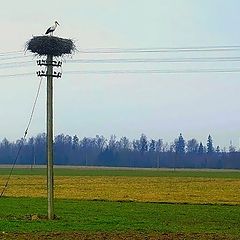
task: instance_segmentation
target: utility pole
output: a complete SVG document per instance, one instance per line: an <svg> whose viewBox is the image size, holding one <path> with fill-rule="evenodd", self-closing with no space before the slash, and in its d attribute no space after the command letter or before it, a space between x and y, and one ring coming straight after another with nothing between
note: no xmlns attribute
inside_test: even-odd
<svg viewBox="0 0 240 240"><path fill-rule="evenodd" d="M32 172L33 168L35 168L36 162L35 149L35 143L33 143L32 152L32 159L33 157L31 164L31 170Z"/></svg>
<svg viewBox="0 0 240 240"><path fill-rule="evenodd" d="M53 165L53 75L52 77L53 72L53 68L52 64L53 58L50 54L47 57L47 158L48 162L47 167L47 171L48 201L48 219L53 220L54 218L54 205L53 207L54 190Z"/></svg>
<svg viewBox="0 0 240 240"><path fill-rule="evenodd" d="M40 78L47 77L47 157L48 161L47 166L47 187L48 191L47 195L48 199L48 219L50 220L54 219L54 180L53 167L54 163L53 148L53 78L61 78L62 75L61 70L62 62L56 60L65 55L71 55L76 49L74 42L70 39L65 39L53 36L35 36L26 43L26 49L40 57L46 58L46 60L37 60L37 65L41 67L44 66L47 68L37 71L37 76L42 77ZM60 66L60 71L55 71L54 67L55 68L59 68ZM56 27L52 30L54 31Z"/></svg>
<svg viewBox="0 0 240 240"><path fill-rule="evenodd" d="M54 217L54 179L53 166L54 162L53 155L53 77L57 78L61 78L61 74L62 73L53 71L53 67L61 67L62 63L62 62L53 61L53 56L51 55L47 55L47 60L38 60L37 63L40 66L44 66L48 67L46 72L42 70L37 72L37 75L41 77L47 77L47 187L48 209L48 219L53 221Z"/></svg>

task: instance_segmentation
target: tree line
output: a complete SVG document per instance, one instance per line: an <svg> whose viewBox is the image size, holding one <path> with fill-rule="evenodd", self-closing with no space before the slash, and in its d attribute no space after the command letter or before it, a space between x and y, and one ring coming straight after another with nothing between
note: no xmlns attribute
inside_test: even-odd
<svg viewBox="0 0 240 240"><path fill-rule="evenodd" d="M223 168L240 169L240 153L231 143L228 150L222 149L218 146L214 147L213 140L210 134L208 137L206 143L199 142L195 139L185 140L181 134L171 143L164 142L162 139L148 139L146 135L142 134L139 139L130 140L126 137L121 137L119 140L114 134L108 139L103 136L98 136L91 138L84 137L80 139L75 135L73 136L61 134L55 137L54 142L54 158L55 164L64 165L97 166L130 167L163 168ZM28 139L21 139L14 142L9 142L5 137L0 143L0 164L10 164L14 162L16 158L17 152L22 148L16 164L46 164L46 134L43 133Z"/></svg>

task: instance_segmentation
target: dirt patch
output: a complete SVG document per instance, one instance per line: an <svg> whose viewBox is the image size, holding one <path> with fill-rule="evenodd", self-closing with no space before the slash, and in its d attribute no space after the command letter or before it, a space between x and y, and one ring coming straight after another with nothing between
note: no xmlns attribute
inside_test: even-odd
<svg viewBox="0 0 240 240"><path fill-rule="evenodd" d="M155 233L151 234L139 233L85 233L69 232L67 233L50 233L46 234L34 233L0 233L0 239L3 240L30 240L28 239L35 240L67 240L65 239L72 240L194 240L236 240L240 237L218 235L216 234L165 234Z"/></svg>

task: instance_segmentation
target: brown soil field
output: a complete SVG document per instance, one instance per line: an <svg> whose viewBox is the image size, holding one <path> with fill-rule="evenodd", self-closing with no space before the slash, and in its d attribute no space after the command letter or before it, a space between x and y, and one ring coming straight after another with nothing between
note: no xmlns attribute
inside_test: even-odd
<svg viewBox="0 0 240 240"><path fill-rule="evenodd" d="M10 234L0 234L0 240L14 240L12 239L20 240L50 240L48 239L55 240L235 240L239 239L234 237L228 236L222 236L214 234L159 234L155 233L151 234L137 233L85 233L78 233L75 232L71 233L52 233L46 234L32 233Z"/></svg>

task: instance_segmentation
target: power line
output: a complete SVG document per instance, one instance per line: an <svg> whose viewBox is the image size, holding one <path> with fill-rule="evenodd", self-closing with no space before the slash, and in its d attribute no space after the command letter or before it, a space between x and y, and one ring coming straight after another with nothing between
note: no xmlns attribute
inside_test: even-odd
<svg viewBox="0 0 240 240"><path fill-rule="evenodd" d="M34 72L30 72L32 73L29 72L27 73L23 73L9 74L4 74L0 75L0 78L5 78L8 77L6 78L10 77L25 76L35 75L34 74Z"/></svg>
<svg viewBox="0 0 240 240"><path fill-rule="evenodd" d="M6 52L0 52L0 55L6 55L17 54L21 54L25 52L23 51L10 51Z"/></svg>
<svg viewBox="0 0 240 240"><path fill-rule="evenodd" d="M240 72L240 68L224 69L225 68L221 69L166 69L168 70L152 69L143 70L137 69L117 70L79 70L67 71L63 74L77 74L81 75L88 74L100 74L98 75L105 74L107 75L112 74L172 74L183 73L181 74L188 73L236 73ZM12 77L25 76L34 75L35 73L31 72L33 73L22 73L10 74L0 75L0 78Z"/></svg>
<svg viewBox="0 0 240 240"><path fill-rule="evenodd" d="M240 57L206 57L204 58L124 58L104 59L80 59L68 60L69 63L148 63L167 62L165 63L174 62L236 62L240 61Z"/></svg>
<svg viewBox="0 0 240 240"><path fill-rule="evenodd" d="M186 47L182 48L178 47L174 48L102 48L84 49L80 49L77 53L81 54L82 53L127 53L157 53L164 52L168 53L173 52L202 52L234 51L240 51L240 46L236 45L234 46L224 45L222 46L210 46L190 47ZM199 58L195 57L189 58L154 58L156 59L150 58L131 58L101 59L80 59L68 60L68 62L73 63L86 63L84 64L93 63L143 63L172 62L176 62L174 63L181 62L240 62L240 57L203 57ZM5 63L5 62L1 63L3 61L14 59L22 59L32 57L32 55L22 55L23 54L27 54L22 51L13 51L9 52L0 52L0 62L0 66L5 66L5 68L9 68L16 66L15 64L18 64L18 66L31 62L32 61L10 62Z"/></svg>
<svg viewBox="0 0 240 240"><path fill-rule="evenodd" d="M210 46L198 46L192 47L194 46L180 47L172 47L152 48L81 48L75 53L129 53L134 52L132 53L151 52L186 52L191 51L189 52L208 51L239 51L240 49L240 45L214 45ZM15 55L24 54L27 52L23 51L10 51L6 52L0 52L0 56L9 55Z"/></svg>
<svg viewBox="0 0 240 240"><path fill-rule="evenodd" d="M33 61L19 61L15 62L12 62L0 63L0 66L9 65L15 64L17 64L15 65L20 64L33 63Z"/></svg>
<svg viewBox="0 0 240 240"><path fill-rule="evenodd" d="M72 63L123 63L139 63L144 62L142 63L148 62L152 63L159 62L229 62L227 61L232 62L236 61L236 62L240 61L240 57L194 57L190 58L125 58L95 59L79 59L67 60L67 62ZM33 61L16 61L14 62L0 63L0 66L16 65L20 64L24 64L33 63Z"/></svg>
<svg viewBox="0 0 240 240"><path fill-rule="evenodd" d="M21 56L15 56L7 57L3 56L2 58L0 55L0 61L2 61L14 59L21 59L31 57L31 58L34 56L28 55L25 55Z"/></svg>
<svg viewBox="0 0 240 240"><path fill-rule="evenodd" d="M31 66L33 65L33 62L31 61L27 61L29 62L17 62L7 63L1 64L0 62L0 69L4 69L15 68L15 69L21 67L19 68Z"/></svg>
<svg viewBox="0 0 240 240"><path fill-rule="evenodd" d="M208 52L227 51L238 51L240 50L240 46L206 46L202 47L197 47L173 48L106 48L86 49L81 49L77 51L80 53L128 53L150 53L169 52Z"/></svg>
<svg viewBox="0 0 240 240"><path fill-rule="evenodd" d="M213 62L211 63L220 62L240 62L240 57L221 57L217 58L144 58L135 58L123 59L119 58L113 59L77 59L67 61L70 63L76 64L74 63L85 64L95 63L99 64L106 63L112 64L110 63L160 63L158 62L165 63L181 63L186 62L191 63L200 62L204 63L205 62ZM19 62L14 62L0 63L0 69L8 68L12 68L23 67L34 64L33 63L33 61L21 61L23 62L17 61Z"/></svg>
<svg viewBox="0 0 240 240"><path fill-rule="evenodd" d="M236 73L240 72L240 68L235 68L237 69L186 69L180 70L182 69L176 70L160 70L156 69L144 70L137 70L139 69L133 70L92 70L70 71L66 71L65 74L110 74L164 74L191 73Z"/></svg>

